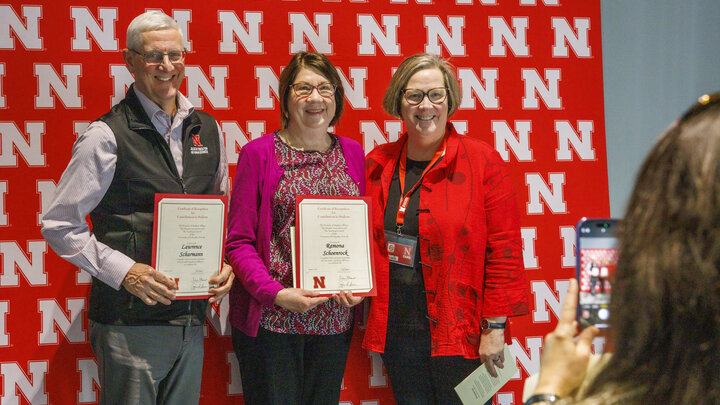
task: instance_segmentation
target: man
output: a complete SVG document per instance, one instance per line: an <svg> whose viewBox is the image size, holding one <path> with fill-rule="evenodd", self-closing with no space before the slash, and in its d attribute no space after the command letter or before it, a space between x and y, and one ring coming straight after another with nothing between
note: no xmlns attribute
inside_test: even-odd
<svg viewBox="0 0 720 405"><path fill-rule="evenodd" d="M93 275L88 312L91 345L98 361L102 403L155 404L191 404L199 401L203 353L203 327L208 300L175 300L175 282L151 267L154 193L228 194L228 174L222 134L216 122L210 115L194 110L191 104L178 90L183 80L185 50L177 23L162 12L147 12L135 18L128 27L127 46L121 54L135 81L122 101L88 127L74 145L70 162L59 182L54 200L42 222L42 233L50 245L60 256ZM218 275L210 279L210 303L217 301L229 291L234 277L230 265L224 265ZM89 213L93 226L91 232L85 219Z"/></svg>

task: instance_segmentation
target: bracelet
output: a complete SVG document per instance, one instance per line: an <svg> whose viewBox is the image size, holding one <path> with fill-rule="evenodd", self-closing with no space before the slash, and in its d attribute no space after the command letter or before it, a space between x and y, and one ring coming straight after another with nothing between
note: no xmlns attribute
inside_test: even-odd
<svg viewBox="0 0 720 405"><path fill-rule="evenodd" d="M534 404L540 402L554 403L560 399L561 398L554 394L536 394L529 397L527 401L525 401L524 405L529 405Z"/></svg>

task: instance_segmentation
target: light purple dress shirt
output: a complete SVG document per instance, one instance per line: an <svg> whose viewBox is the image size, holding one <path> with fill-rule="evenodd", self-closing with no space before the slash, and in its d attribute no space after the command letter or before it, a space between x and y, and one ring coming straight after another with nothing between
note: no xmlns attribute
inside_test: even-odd
<svg viewBox="0 0 720 405"><path fill-rule="evenodd" d="M117 146L114 134L106 123L95 120L78 138L73 147L71 159L60 179L52 202L42 219L42 233L47 242L58 255L115 289L119 289L129 269L135 264L134 260L98 241L90 230L86 218L102 199L107 191L113 179L117 160ZM193 112L194 108L188 99L178 92L177 111L174 117L171 117L135 87L135 92L144 110L155 128L168 143L179 174L183 174L182 159L182 124L184 119ZM215 191L225 196L228 192L228 171L222 130L218 127L221 150L215 181Z"/></svg>

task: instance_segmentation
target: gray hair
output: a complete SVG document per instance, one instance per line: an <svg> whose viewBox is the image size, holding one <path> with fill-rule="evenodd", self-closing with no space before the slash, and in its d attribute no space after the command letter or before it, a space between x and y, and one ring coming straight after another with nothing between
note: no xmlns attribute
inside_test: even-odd
<svg viewBox="0 0 720 405"><path fill-rule="evenodd" d="M427 69L439 69L443 76L445 87L447 87L448 117L456 111L461 99L461 91L457 80L448 62L435 55L423 53L410 56L402 62L392 77L383 98L383 107L386 112L393 116L401 118L401 104L403 95L402 92L413 75L419 71Z"/></svg>
<svg viewBox="0 0 720 405"><path fill-rule="evenodd" d="M155 31L169 29L175 29L180 33L181 41L183 36L178 24L174 19L161 11L149 11L135 17L128 26L127 33L126 45L128 49L139 50L143 45L142 33L150 31Z"/></svg>

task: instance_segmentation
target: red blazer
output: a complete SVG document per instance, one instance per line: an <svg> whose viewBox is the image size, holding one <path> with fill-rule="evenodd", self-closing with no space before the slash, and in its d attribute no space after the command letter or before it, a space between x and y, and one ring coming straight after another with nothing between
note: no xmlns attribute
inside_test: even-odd
<svg viewBox="0 0 720 405"><path fill-rule="evenodd" d="M523 263L517 199L504 163L498 153L489 145L479 140L457 134L452 126L448 123L446 155L421 179L419 215L419 246L425 286L427 293L427 311L430 318L431 348L433 356L461 355L467 358L477 358L481 334L480 323L483 317L524 315L528 313L528 295ZM389 188L394 171L408 134L404 134L397 142L377 146L366 158L367 193L372 199L375 244L374 249L378 295L372 298L363 347L376 352L383 352L386 338L389 288L389 268L383 226ZM505 339L509 341L509 330Z"/></svg>

